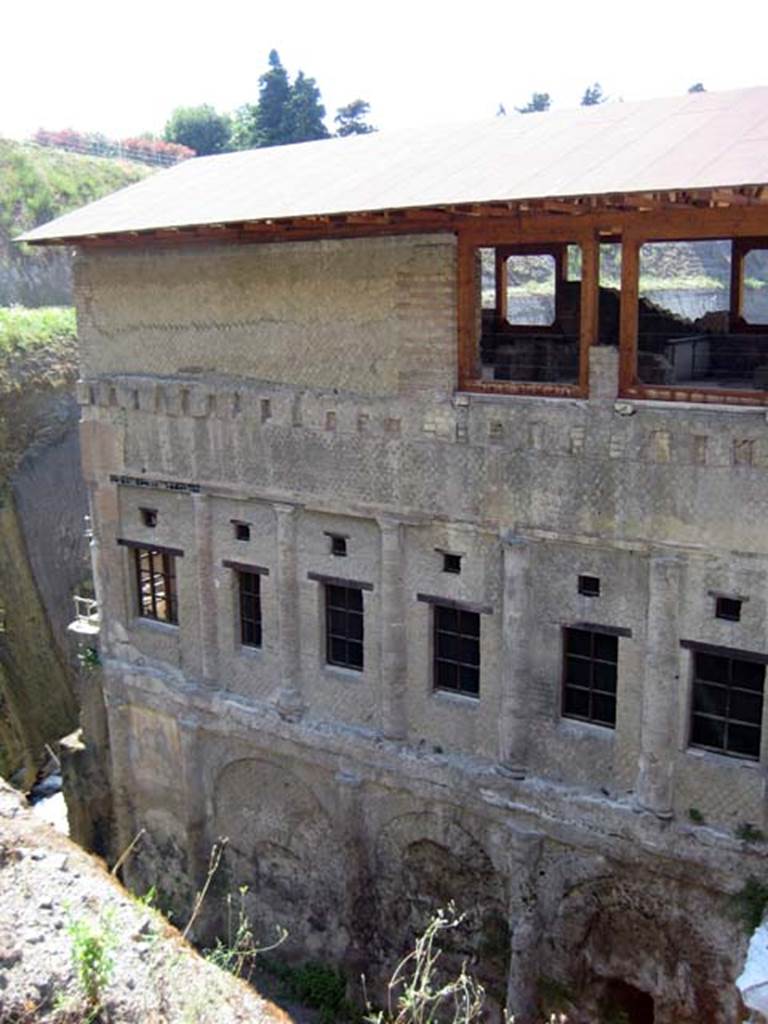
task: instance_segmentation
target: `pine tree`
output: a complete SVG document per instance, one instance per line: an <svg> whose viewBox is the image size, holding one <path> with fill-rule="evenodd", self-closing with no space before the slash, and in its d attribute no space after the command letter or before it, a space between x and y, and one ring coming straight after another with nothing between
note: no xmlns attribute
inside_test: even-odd
<svg viewBox="0 0 768 1024"><path fill-rule="evenodd" d="M359 98L344 106L338 108L334 121L337 126L336 135L343 137L356 134L365 134L377 131L374 127L367 123L365 119L370 110L370 104Z"/></svg>
<svg viewBox="0 0 768 1024"><path fill-rule="evenodd" d="M551 98L549 93L543 93L533 92L531 98L525 106L520 108L515 108L518 113L526 113L547 111L551 105Z"/></svg>
<svg viewBox="0 0 768 1024"><path fill-rule="evenodd" d="M586 88L581 100L581 106L599 105L606 101L607 97L603 93L601 85L597 81Z"/></svg>
<svg viewBox="0 0 768 1024"><path fill-rule="evenodd" d="M301 142L329 138L329 133L323 121L326 112L321 100L320 92L313 78L305 76L300 70L290 90L289 99L285 105L282 123L282 135L281 142Z"/></svg>
<svg viewBox="0 0 768 1024"><path fill-rule="evenodd" d="M257 112L255 119L255 136L251 144L257 147L279 145L289 141L287 129L287 109L291 98L292 90L287 72L282 65L277 51L273 49L269 54L269 70L259 78L260 91Z"/></svg>

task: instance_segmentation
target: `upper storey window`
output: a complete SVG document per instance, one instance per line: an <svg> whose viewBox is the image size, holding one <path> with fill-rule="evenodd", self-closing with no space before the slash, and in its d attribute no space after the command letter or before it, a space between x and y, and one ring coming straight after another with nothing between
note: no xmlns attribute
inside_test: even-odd
<svg viewBox="0 0 768 1024"><path fill-rule="evenodd" d="M724 238L643 241L631 256L629 269L637 283L637 303L623 311L621 340L623 350L621 391L628 396L679 400L728 402L738 404L764 404L768 402L768 239ZM630 277L625 273L624 286L633 289Z"/></svg>
<svg viewBox="0 0 768 1024"><path fill-rule="evenodd" d="M545 244L480 246L473 249L467 267L473 298L471 310L466 310L464 352L465 384L482 390L525 391L548 394L568 394L577 391L581 382L581 247L564 241Z"/></svg>

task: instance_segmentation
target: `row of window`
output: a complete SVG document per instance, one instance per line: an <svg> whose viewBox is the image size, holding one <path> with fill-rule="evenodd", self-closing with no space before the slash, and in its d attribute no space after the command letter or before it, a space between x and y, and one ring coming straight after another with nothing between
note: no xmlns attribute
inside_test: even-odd
<svg viewBox="0 0 768 1024"><path fill-rule="evenodd" d="M693 686L689 742L691 746L757 760L760 752L765 664L742 651L738 655L693 649ZM619 636L597 628L565 627L563 635L562 716L611 728L616 725ZM435 689L480 697L480 613L432 598L433 685ZM364 614L363 587L324 581L325 631L325 661L330 665L360 672L364 669ZM163 550L135 547L134 552L139 616L173 624L178 622L175 556ZM233 568L237 582L240 642L244 647L260 648L262 644L261 573L242 567Z"/></svg>

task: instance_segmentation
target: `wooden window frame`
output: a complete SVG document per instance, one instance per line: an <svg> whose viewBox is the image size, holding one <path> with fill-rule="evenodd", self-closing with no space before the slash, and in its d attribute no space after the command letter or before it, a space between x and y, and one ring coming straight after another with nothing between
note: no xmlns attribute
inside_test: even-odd
<svg viewBox="0 0 768 1024"><path fill-rule="evenodd" d="M481 666L481 610L477 608L469 608L456 602L445 602L431 601L432 607L432 672L433 688L435 692L457 694L477 700L480 700ZM464 642L476 645L476 662L469 661L460 656L461 650L455 658L440 653L440 638L445 636L455 637L460 648ZM439 684L439 667L442 664L455 666L457 683L456 688ZM462 668L470 669L477 674L476 688L461 685ZM456 616L456 629L448 629L440 620L443 613L451 613ZM476 634L462 629L463 620L469 616L476 622Z"/></svg>
<svg viewBox="0 0 768 1024"><path fill-rule="evenodd" d="M332 582L328 579L324 584L325 624L325 659L327 666L362 673L365 667L364 587L351 585L346 581ZM343 643L345 653L343 657L335 656L333 650L335 643ZM343 628L334 625L334 614L343 616ZM355 635L357 630L350 627L353 622L359 622L359 636ZM358 608L350 606L350 595L355 595L354 604L360 603ZM359 662L351 653L359 649ZM344 598L341 602L342 592Z"/></svg>
<svg viewBox="0 0 768 1024"><path fill-rule="evenodd" d="M618 684L619 638L626 632L615 629L604 629L584 623L563 627L562 632L561 716L566 719L583 722L609 729L615 730L618 704ZM589 715L581 715L566 711L566 696L569 689L589 692ZM613 721L609 722L595 717L593 713L593 696L595 692L613 698ZM608 691L600 689L594 686L595 665L612 665L614 669L614 690L612 694ZM568 635L575 632L585 633L590 636L590 655L579 655L568 650ZM575 683L569 679L569 658L589 663L589 684ZM616 640L616 661L595 657L595 640L598 636L604 639Z"/></svg>
<svg viewBox="0 0 768 1024"><path fill-rule="evenodd" d="M646 384L639 381L638 374L640 248L645 244L671 242L700 242L720 240L730 241L732 249L729 320L731 333L754 334L768 334L768 325L750 325L740 322L743 299L743 263L746 253L754 249L768 249L768 223L765 235L757 235L740 227L733 218L712 219L712 224L694 227L695 219L688 231L682 231L671 223L666 230L659 224L644 232L634 227L621 233L622 261L619 346L619 397L632 399L745 406L768 406L768 391L682 386L671 384Z"/></svg>
<svg viewBox="0 0 768 1024"><path fill-rule="evenodd" d="M683 645L691 648L691 676L690 707L688 719L688 748L695 750L703 750L726 757L746 760L755 763L760 762L763 743L763 721L765 709L765 656L759 655L751 656L749 652L716 647L711 645L688 643ZM761 665L763 670L762 688L760 692L760 715L757 723L735 718L730 715L731 692L743 692L754 695L759 691L746 687L741 687L733 684L733 666L735 662L755 664ZM727 712L724 716L695 709L697 685L715 687L727 690ZM724 723L724 745L719 747L693 741L694 722L697 717L709 719ZM727 748L730 725L744 726L757 732L757 743L758 753L755 755ZM728 662L729 681L725 683L699 678L697 665L699 656L718 657Z"/></svg>
<svg viewBox="0 0 768 1024"><path fill-rule="evenodd" d="M261 594L260 584L262 572L243 567L233 570L236 576L240 633L240 646L261 650L263 637ZM255 611L253 615L246 614L246 601L253 598Z"/></svg>
<svg viewBox="0 0 768 1024"><path fill-rule="evenodd" d="M176 555L167 549L145 546L132 545L136 586L136 606L140 618L164 623L170 625L178 625L178 602L176 580ZM142 556L147 556L149 561L149 570L142 568ZM165 601L165 613L159 614L159 601ZM162 593L158 585L158 577L162 578ZM159 568L156 568L156 560L159 560Z"/></svg>
<svg viewBox="0 0 768 1024"><path fill-rule="evenodd" d="M548 397L587 398L589 391L589 348L597 341L598 323L599 238L595 232L574 224L561 228L553 235L542 228L541 241L535 240L535 222L528 229L527 237L515 241L515 230L511 228L501 237L498 229L484 236L482 231L460 232L458 238L458 388L462 391L502 395L535 395ZM477 278L476 253L478 249L493 247L497 252L497 317L504 306L498 295L498 265L512 255L551 255L555 257L557 275L563 273L567 262L562 255L563 246L578 245L581 250L581 275L578 382L573 384L548 382L489 381L478 378L476 373L478 341L476 334L478 306L482 304L481 292ZM503 330L511 335L530 332L531 328L507 324ZM549 328L543 327L539 333L545 334Z"/></svg>

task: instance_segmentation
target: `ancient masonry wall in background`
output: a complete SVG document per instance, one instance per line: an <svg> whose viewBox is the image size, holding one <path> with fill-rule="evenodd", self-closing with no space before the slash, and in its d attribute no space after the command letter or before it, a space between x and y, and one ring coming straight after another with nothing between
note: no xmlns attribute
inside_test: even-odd
<svg viewBox="0 0 768 1024"><path fill-rule="evenodd" d="M374 975L390 967L431 906L452 897L471 913L454 953L478 953L481 976L496 1001L529 1008L543 975L580 988L587 1003L616 977L653 996L658 1021L734 1020L741 937L727 900L758 868L760 852L733 837L739 823L765 824L766 722L761 760L750 762L689 748L692 641L757 652L766 651L768 436L764 410L616 402L617 354L607 347L592 350L589 401L456 395L455 248L448 235L98 254L79 258L75 274L83 359L81 439L93 513L96 578L103 615L102 652L120 847L143 825L151 836L130 870L136 886L155 883L183 903L203 876L212 841L227 834L230 881L248 883L252 909L265 930L286 923L295 953L333 958ZM618 637L618 686L615 730L561 717L562 629L595 624ZM432 688L431 597L480 611L480 699ZM365 632L362 673L325 664L323 579L362 582ZM117 541L177 551L178 626L138 617L133 548ZM235 563L260 566L263 642L258 651L239 644ZM739 623L714 618L714 594L744 597ZM599 598L578 593L579 575L600 577ZM461 555L461 574L443 572L443 552ZM331 554L328 534L346 538L346 558ZM232 520L250 524L250 541L236 540ZM147 505L158 513L153 527L141 515ZM690 822L693 807L708 826Z"/></svg>

